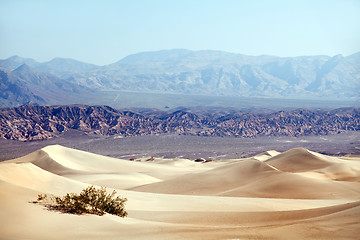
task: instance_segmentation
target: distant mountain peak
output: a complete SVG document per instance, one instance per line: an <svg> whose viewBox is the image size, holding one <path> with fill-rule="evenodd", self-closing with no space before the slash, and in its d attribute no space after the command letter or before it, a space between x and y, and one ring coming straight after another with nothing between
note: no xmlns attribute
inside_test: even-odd
<svg viewBox="0 0 360 240"><path fill-rule="evenodd" d="M155 62L164 62L175 59L184 57L194 53L195 52L190 50L184 49L173 49L169 50L164 50L154 51L142 52L134 54L129 55L119 61L113 64L119 64L123 63L130 64L135 64L146 63L150 61Z"/></svg>
<svg viewBox="0 0 360 240"><path fill-rule="evenodd" d="M17 55L13 55L15 56L12 56L6 59L7 60L18 61L22 61L25 59Z"/></svg>
<svg viewBox="0 0 360 240"><path fill-rule="evenodd" d="M36 64L40 64L33 59L29 58L24 58L17 55L15 55L13 56L8 58L4 60L0 60L0 67L4 68L10 71L11 71L17 68L23 64L26 64L32 67L38 65Z"/></svg>
<svg viewBox="0 0 360 240"><path fill-rule="evenodd" d="M79 61L75 59L69 58L56 57L45 63L46 64L51 64L49 63L60 64L58 63L62 64L66 63L71 64L76 63L76 64L93 65L93 64L86 63Z"/></svg>
<svg viewBox="0 0 360 240"><path fill-rule="evenodd" d="M30 58L26 58L16 55L10 57L4 60L7 61L15 63L22 64L27 63L25 64L32 65L37 64L39 63L34 60L35 59Z"/></svg>
<svg viewBox="0 0 360 240"><path fill-rule="evenodd" d="M30 66L25 63L21 65L11 72L17 73L24 72L30 73L29 72L35 73L33 72L35 72Z"/></svg>

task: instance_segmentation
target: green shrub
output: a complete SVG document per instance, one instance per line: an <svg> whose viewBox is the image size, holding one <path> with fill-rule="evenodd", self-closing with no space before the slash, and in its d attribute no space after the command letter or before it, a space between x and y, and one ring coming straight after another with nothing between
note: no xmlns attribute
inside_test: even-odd
<svg viewBox="0 0 360 240"><path fill-rule="evenodd" d="M93 185L82 190L81 194L67 193L64 197L52 196L48 199L46 195L39 194L36 203L41 203L48 207L48 208L68 213L77 214L82 214L86 213L99 215L103 215L107 213L115 215L122 217L125 217L129 214L126 212L124 207L127 200L128 199L115 196L117 191L113 191L110 195L106 192L106 188L96 189Z"/></svg>

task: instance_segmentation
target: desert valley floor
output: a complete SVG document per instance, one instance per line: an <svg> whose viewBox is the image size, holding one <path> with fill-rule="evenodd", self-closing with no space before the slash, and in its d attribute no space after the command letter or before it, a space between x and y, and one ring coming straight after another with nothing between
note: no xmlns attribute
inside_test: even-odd
<svg viewBox="0 0 360 240"><path fill-rule="evenodd" d="M282 152L271 150L250 157L201 162L179 158L138 158L134 161L109 157L57 145L50 145L25 156L0 163L0 239L7 239L358 239L360 233L360 156L354 155L333 157L321 154L302 148L295 148ZM51 211L40 205L32 203L39 194L53 194L61 196L69 192L78 192L90 185L107 187L108 191L116 190L119 195L128 199L126 206L129 216L122 218L107 214L103 216L89 215L73 215Z"/></svg>

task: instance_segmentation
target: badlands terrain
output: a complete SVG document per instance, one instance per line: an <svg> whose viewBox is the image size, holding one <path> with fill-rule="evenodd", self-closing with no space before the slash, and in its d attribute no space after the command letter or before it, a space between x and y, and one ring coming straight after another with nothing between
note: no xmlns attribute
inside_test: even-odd
<svg viewBox="0 0 360 240"><path fill-rule="evenodd" d="M0 239L358 239L360 232L360 157L356 155L339 156L335 157L321 154L302 148L295 148L282 152L271 150L247 158L219 159L215 161L203 162L180 158L137 158L132 161L99 155L58 145L49 145L25 156L0 163ZM128 199L125 207L129 214L126 219L107 214L103 216L89 215L74 215L51 211L40 205L33 203L39 194L53 194L62 196L69 192L78 192L90 185L107 187L109 191L116 190L119 195Z"/></svg>

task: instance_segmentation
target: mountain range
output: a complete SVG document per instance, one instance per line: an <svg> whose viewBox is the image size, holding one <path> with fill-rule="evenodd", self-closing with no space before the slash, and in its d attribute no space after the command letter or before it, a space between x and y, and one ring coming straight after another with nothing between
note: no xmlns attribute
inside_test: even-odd
<svg viewBox="0 0 360 240"><path fill-rule="evenodd" d="M271 56L250 56L225 52L205 50L201 51L193 51L180 49L151 52L146 52L130 55L112 64L101 66L80 62L72 59L56 58L48 62L40 63L32 59L15 56L0 61L1 95L1 106L15 106L28 103L43 104L87 103L87 97L102 91L125 91L149 93L166 93L217 96L230 96L305 99L324 99L355 100L359 99L360 81L360 52L346 57L338 55L332 57L328 56L279 57Z"/></svg>
<svg viewBox="0 0 360 240"><path fill-rule="evenodd" d="M117 110L107 106L68 105L58 106L46 106L24 105L20 107L0 108L0 138L25 141L46 139L56 136L68 130L76 130L87 134L126 136L170 134L205 136L223 136L244 137L267 136L296 136L336 134L348 131L360 131L360 108L342 108L329 111L323 110L313 110L299 109L288 111L274 111L252 112L242 110L235 111L227 109L209 109L205 110L187 109L175 109L170 111L148 110L141 111Z"/></svg>
<svg viewBox="0 0 360 240"><path fill-rule="evenodd" d="M0 90L1 88L0 97L0 106L14 106L29 103L44 105L64 103L71 103L84 100L82 96L86 92L91 91L85 87L60 78L49 73L40 72L36 71L27 64L23 64L11 71L0 69Z"/></svg>

